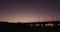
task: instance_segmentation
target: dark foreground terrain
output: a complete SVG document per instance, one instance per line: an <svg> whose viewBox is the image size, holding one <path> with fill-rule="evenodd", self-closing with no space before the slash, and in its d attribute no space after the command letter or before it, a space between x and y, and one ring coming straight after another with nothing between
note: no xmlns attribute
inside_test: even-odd
<svg viewBox="0 0 60 32"><path fill-rule="evenodd" d="M48 27L39 27L41 26L33 27L35 26L32 27L25 24L19 23L10 23L4 22L0 22L0 32L60 32L60 26Z"/></svg>

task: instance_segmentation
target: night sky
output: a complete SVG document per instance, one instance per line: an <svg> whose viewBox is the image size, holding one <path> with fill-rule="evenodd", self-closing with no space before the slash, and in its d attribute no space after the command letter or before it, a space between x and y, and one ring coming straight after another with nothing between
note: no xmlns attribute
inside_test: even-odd
<svg viewBox="0 0 60 32"><path fill-rule="evenodd" d="M35 22L39 19L37 18L40 17L40 21L51 21L52 20L52 16L55 16L53 18L55 19L56 17L56 20L60 20L60 0L0 0L0 21L4 21L15 22Z"/></svg>

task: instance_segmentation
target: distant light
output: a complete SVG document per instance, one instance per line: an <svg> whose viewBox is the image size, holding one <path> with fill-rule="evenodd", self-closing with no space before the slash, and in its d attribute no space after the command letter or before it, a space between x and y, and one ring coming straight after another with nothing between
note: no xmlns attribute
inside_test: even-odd
<svg viewBox="0 0 60 32"><path fill-rule="evenodd" d="M45 24L45 26L51 26L51 27L55 25L51 24Z"/></svg>
<svg viewBox="0 0 60 32"><path fill-rule="evenodd" d="M60 25L59 23L58 25Z"/></svg>
<svg viewBox="0 0 60 32"><path fill-rule="evenodd" d="M41 26L39 24L35 24L35 26Z"/></svg>

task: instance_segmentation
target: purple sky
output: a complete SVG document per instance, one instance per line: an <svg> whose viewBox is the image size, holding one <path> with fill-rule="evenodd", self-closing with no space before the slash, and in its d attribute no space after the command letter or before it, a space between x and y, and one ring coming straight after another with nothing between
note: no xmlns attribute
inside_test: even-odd
<svg viewBox="0 0 60 32"><path fill-rule="evenodd" d="M40 17L40 21L51 20L52 20L52 17L51 16L57 17L56 20L60 20L60 0L0 0L0 20L12 22L18 22L16 21L25 22L30 22L37 21L37 17ZM49 19L48 20L48 18L49 18Z"/></svg>

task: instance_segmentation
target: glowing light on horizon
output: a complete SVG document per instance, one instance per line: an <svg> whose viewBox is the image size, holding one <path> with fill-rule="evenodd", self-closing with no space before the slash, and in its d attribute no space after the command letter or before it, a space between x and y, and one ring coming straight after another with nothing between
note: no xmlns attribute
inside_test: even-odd
<svg viewBox="0 0 60 32"><path fill-rule="evenodd" d="M38 22L38 18L36 17L22 17L18 18L20 17L13 18L15 17L9 19L7 18L2 20L10 22L16 22L14 23L19 22L24 22L22 23L31 22ZM48 21L46 22L51 21L52 21L52 18L48 18L50 19L46 18L44 20L44 17L40 17L39 21L41 22Z"/></svg>

